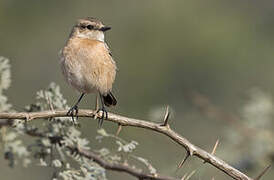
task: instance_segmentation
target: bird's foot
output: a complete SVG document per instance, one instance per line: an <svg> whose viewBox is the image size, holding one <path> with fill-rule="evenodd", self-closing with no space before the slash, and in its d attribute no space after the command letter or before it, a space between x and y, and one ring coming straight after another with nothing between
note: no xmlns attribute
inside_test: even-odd
<svg viewBox="0 0 274 180"><path fill-rule="evenodd" d="M79 106L75 105L71 107L67 113L67 115L72 117L72 120L75 125L74 117L76 117L76 120L78 120L78 107Z"/></svg>
<svg viewBox="0 0 274 180"><path fill-rule="evenodd" d="M98 122L99 128L101 128L103 123L104 118L105 119L108 119L108 113L104 107L99 109L98 109L96 113L97 114L101 113L99 112L102 111L102 115L101 116L99 115L100 116ZM98 117L97 115L96 117Z"/></svg>

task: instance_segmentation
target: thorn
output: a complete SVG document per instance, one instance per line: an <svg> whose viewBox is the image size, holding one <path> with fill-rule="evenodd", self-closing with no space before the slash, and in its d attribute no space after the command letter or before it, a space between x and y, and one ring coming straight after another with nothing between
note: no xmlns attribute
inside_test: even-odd
<svg viewBox="0 0 274 180"><path fill-rule="evenodd" d="M215 153L219 143L219 139L218 138L215 144L211 153L213 156ZM207 162L206 159L203 163L205 164Z"/></svg>
<svg viewBox="0 0 274 180"><path fill-rule="evenodd" d="M120 124L118 124L118 128L116 134L116 136L118 136L122 129L122 125Z"/></svg>
<svg viewBox="0 0 274 180"><path fill-rule="evenodd" d="M164 123L160 126L167 126L170 114L169 107L167 104L165 115L164 118Z"/></svg>
<svg viewBox="0 0 274 180"><path fill-rule="evenodd" d="M193 170L186 178L185 180L188 180L195 174L196 170Z"/></svg>
<svg viewBox="0 0 274 180"><path fill-rule="evenodd" d="M47 99L47 102L51 111L51 112L55 113L52 102L50 98L46 93L45 95ZM52 117L50 117L49 120L50 121L54 118Z"/></svg>
<svg viewBox="0 0 274 180"><path fill-rule="evenodd" d="M190 155L190 154L187 150L186 156L184 158L179 164L177 168L178 169L180 169L184 164Z"/></svg>
<svg viewBox="0 0 274 180"><path fill-rule="evenodd" d="M211 153L213 156L215 154L217 147L219 143L219 139L218 138Z"/></svg>
<svg viewBox="0 0 274 180"><path fill-rule="evenodd" d="M28 113L25 113L25 123L31 120L31 119Z"/></svg>
<svg viewBox="0 0 274 180"><path fill-rule="evenodd" d="M181 179L182 180L188 180L195 174L196 170L192 171L189 175L187 173L185 174L184 175Z"/></svg>
<svg viewBox="0 0 274 180"><path fill-rule="evenodd" d="M197 149L193 147L189 147L188 150L190 156L193 156L194 152L196 152Z"/></svg>
<svg viewBox="0 0 274 180"><path fill-rule="evenodd" d="M255 179L253 180L258 180L270 169L271 165L268 165Z"/></svg>

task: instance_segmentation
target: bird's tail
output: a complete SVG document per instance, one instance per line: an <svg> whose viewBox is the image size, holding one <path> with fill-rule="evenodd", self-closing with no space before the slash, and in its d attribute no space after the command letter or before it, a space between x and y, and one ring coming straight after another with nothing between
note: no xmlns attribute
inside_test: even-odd
<svg viewBox="0 0 274 180"><path fill-rule="evenodd" d="M117 103L117 101L113 94L110 92L109 93L103 96L104 102L105 105L109 107L110 106L115 106Z"/></svg>

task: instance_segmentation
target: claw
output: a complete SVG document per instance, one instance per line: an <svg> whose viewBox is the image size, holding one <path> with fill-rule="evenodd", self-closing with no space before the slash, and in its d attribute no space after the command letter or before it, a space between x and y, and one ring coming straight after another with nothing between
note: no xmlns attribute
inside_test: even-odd
<svg viewBox="0 0 274 180"><path fill-rule="evenodd" d="M104 118L105 119L108 119L108 113L105 108L102 108L97 110L97 114L101 111L102 111L102 115L103 116L99 117L98 123L100 129L101 128L103 123Z"/></svg>
<svg viewBox="0 0 274 180"><path fill-rule="evenodd" d="M78 107L79 106L75 105L71 107L67 113L67 115L72 117L72 120L75 125L75 122L74 117L76 117L76 122L78 119L78 110L79 112Z"/></svg>
<svg viewBox="0 0 274 180"><path fill-rule="evenodd" d="M73 124L75 124L74 117L74 111L75 113L76 120L78 120L78 105L85 94L86 93L82 93L80 97L74 106L71 107L67 113L67 115L72 117Z"/></svg>

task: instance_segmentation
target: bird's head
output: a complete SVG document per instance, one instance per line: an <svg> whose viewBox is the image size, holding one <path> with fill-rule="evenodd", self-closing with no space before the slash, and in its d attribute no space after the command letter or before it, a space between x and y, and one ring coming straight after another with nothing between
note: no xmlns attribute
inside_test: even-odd
<svg viewBox="0 0 274 180"><path fill-rule="evenodd" d="M106 26L100 21L97 19L90 17L86 17L88 18L79 19L76 24L77 25L74 25L71 35L71 37L77 37L91 39L100 41L104 42L104 33L112 28Z"/></svg>

